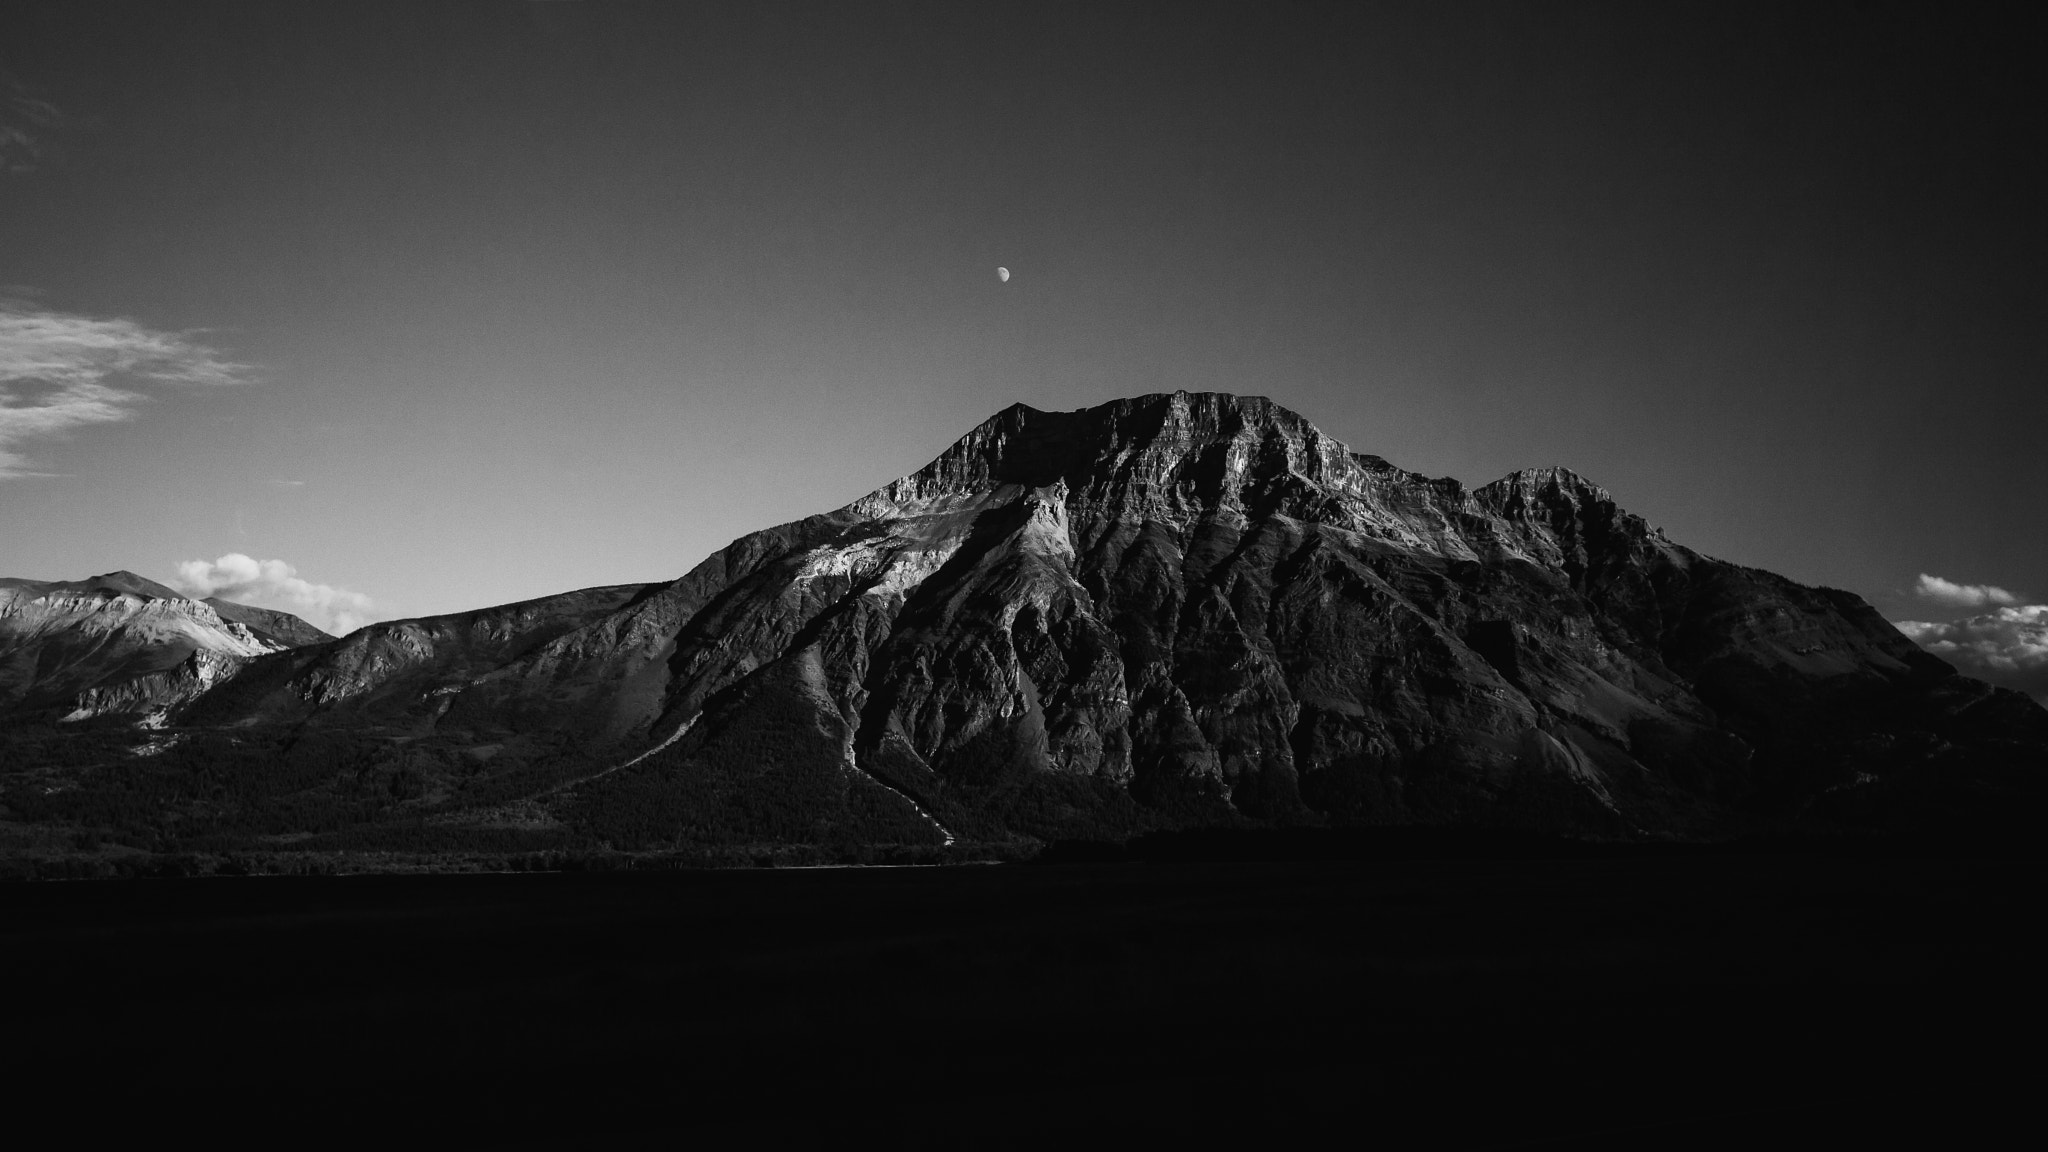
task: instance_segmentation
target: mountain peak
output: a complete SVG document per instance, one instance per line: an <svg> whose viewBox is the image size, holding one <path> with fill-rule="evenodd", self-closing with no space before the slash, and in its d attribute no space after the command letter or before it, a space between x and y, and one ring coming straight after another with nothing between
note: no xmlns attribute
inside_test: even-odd
<svg viewBox="0 0 2048 1152"><path fill-rule="evenodd" d="M1519 500L1526 503L1540 501L1547 496L1560 495L1573 503L1614 503L1612 495L1604 488L1569 468L1551 466L1520 469L1482 487L1474 494L1486 494L1503 503Z"/></svg>
<svg viewBox="0 0 2048 1152"><path fill-rule="evenodd" d="M108 590L160 599L188 599L183 594L169 587L126 570L118 570L92 577L82 583L86 588Z"/></svg>
<svg viewBox="0 0 2048 1152"><path fill-rule="evenodd" d="M1129 506L1132 501L1180 511L1246 502L1269 488L1352 484L1363 474L1392 469L1376 457L1356 456L1297 414L1263 397L1181 391L1136 396L1070 412L1048 412L1019 403L1003 409L968 433L927 466L870 497L897 504L988 493L1011 484L1031 490L1062 482L1078 501Z"/></svg>
<svg viewBox="0 0 2048 1152"><path fill-rule="evenodd" d="M0 578L0 587L30 590L31 594L108 592L138 596L147 599L180 601L189 599L176 590L126 570L119 570L75 581L43 581L24 578Z"/></svg>
<svg viewBox="0 0 2048 1152"><path fill-rule="evenodd" d="M0 583L0 706L74 706L69 716L141 714L202 738L356 750L389 743L369 764L401 765L465 814L449 836L502 831L503 799L519 795L563 833L626 848L801 838L942 848L956 838L1118 838L1143 826L1483 824L1613 836L1705 834L1815 813L1855 825L1917 820L1955 763L2004 788L2048 746L2048 713L1955 675L1854 598L1710 559L1672 543L1570 469L1528 468L1472 491L1355 453L1265 397L1173 391L1059 413L1014 404L976 427L927 466L850 506L744 536L673 583L588 590L476 612L386 624L290 652L265 652L256 629L293 621L223 602L155 601L102 591L47 598ZM391 828L417 828L419 806L392 791ZM351 782L333 792L355 807L365 792ZM87 583L145 588L118 572Z"/></svg>

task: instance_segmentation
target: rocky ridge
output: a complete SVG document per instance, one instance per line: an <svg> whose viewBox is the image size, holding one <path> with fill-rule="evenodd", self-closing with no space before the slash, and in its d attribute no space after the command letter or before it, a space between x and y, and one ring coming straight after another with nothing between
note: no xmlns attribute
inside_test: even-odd
<svg viewBox="0 0 2048 1152"><path fill-rule="evenodd" d="M1966 679L1914 645L1855 596L1700 556L1618 506L1610 494L1566 469L1529 469L1477 488L1411 473L1333 441L1296 414L1260 398L1175 392L1057 414L1014 405L972 431L928 465L838 510L742 537L672 583L597 589L455 616L372 625L344 639L262 657L171 705L176 726L274 725L300 734L370 732L471 765L468 750L569 741L594 759L526 797L561 823L624 846L729 838L793 841L1109 836L1160 826L1492 824L1621 837L1718 835L1785 818L1889 827L1947 810L1927 797L2034 789L2048 751L2048 714L2021 696ZM450 774L436 820L459 820L464 794L508 794L464 781Z"/></svg>
<svg viewBox="0 0 2048 1152"><path fill-rule="evenodd" d="M70 703L79 718L108 711L154 713L193 697L252 658L332 637L291 615L217 600L201 602L129 572L115 572L81 581L59 583L0 578L0 711L45 708Z"/></svg>

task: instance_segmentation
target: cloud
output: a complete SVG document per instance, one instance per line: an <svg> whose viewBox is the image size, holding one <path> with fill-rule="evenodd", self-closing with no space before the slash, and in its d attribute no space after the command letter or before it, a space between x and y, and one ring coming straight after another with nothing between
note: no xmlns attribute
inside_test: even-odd
<svg viewBox="0 0 2048 1152"><path fill-rule="evenodd" d="M1917 596L1945 607L1958 608L1976 608L1997 605L2017 605L2020 601L2020 597L2002 588L1988 585L1971 585L1954 583L1943 578L1922 573L1918 578L1914 591Z"/></svg>
<svg viewBox="0 0 2048 1152"><path fill-rule="evenodd" d="M1955 664L1959 669L1989 681L2035 694L2035 698L2048 707L2048 604L2006 607L1951 623L1900 621L1894 626L1925 649Z"/></svg>
<svg viewBox="0 0 2048 1152"><path fill-rule="evenodd" d="M62 436L79 427L128 419L150 398L137 388L152 384L215 386L247 382L249 367L231 362L190 335L155 330L126 319L94 317L45 309L21 299L0 298L0 479L41 475L19 448L28 441Z"/></svg>
<svg viewBox="0 0 2048 1152"><path fill-rule="evenodd" d="M43 152L42 141L43 132L64 126L68 118L54 105L36 97L13 75L0 70L0 171L32 171Z"/></svg>
<svg viewBox="0 0 2048 1152"><path fill-rule="evenodd" d="M294 568L280 559L258 561L242 553L229 553L212 562L193 560L180 563L173 584L186 594L198 599L216 596L240 603L292 612L335 635L343 635L365 625L378 615L373 601L366 595L304 580L297 576Z"/></svg>

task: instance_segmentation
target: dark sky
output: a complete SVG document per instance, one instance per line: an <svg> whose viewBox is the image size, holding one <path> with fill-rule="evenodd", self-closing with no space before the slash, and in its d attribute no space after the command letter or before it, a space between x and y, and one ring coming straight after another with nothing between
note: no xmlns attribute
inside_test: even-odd
<svg viewBox="0 0 2048 1152"><path fill-rule="evenodd" d="M54 579L125 567L169 579L182 561L234 552L289 561L307 581L369 595L381 615L447 611L596 584L671 578L737 534L843 504L921 463L1010 401L1061 409L1174 388L1268 394L1359 450L1477 485L1518 467L1563 463L1703 552L1864 594L1891 617L1947 618L1908 592L1922 572L2046 601L2048 157L2040 122L2045 42L2020 10L1959 20L1930 5L1125 6L1121 5L57 4L0 7L10 135L0 134L0 277L15 311L12 402L56 408L0 430L0 571ZM174 345L123 360L106 346L155 338ZM63 390L62 370L131 399Z"/></svg>

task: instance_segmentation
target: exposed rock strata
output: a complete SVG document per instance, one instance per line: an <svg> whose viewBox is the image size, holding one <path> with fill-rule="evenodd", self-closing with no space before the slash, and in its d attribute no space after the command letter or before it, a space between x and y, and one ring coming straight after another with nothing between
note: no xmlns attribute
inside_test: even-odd
<svg viewBox="0 0 2048 1152"><path fill-rule="evenodd" d="M1875 824L1911 819L1946 782L2035 787L2048 752L2048 714L2023 697L1956 676L1852 595L1709 559L1675 543L1567 469L1525 470L1473 490L1352 452L1290 412L1259 398L1172 393L1060 414L1013 406L974 430L926 467L836 511L742 537L673 583L598 589L456 616L373 625L343 640L267 656L197 697L176 720L189 726L271 721L318 731L376 724L409 740L461 749L537 731L564 733L631 766L548 794L552 812L650 841L746 833L781 840L1088 835L1161 823L1500 823L1616 835L1705 834L1769 812Z"/></svg>
<svg viewBox="0 0 2048 1152"><path fill-rule="evenodd" d="M110 715L137 715L141 727L162 727L171 715L218 684L241 671L248 659L237 655L200 648L170 668L91 688L77 695L74 708L61 719L70 722Z"/></svg>
<svg viewBox="0 0 2048 1152"><path fill-rule="evenodd" d="M254 635L277 649L299 647L334 639L331 635L290 613L240 604L216 597L210 597L200 602L216 612L223 620L244 626Z"/></svg>
<svg viewBox="0 0 2048 1152"><path fill-rule="evenodd" d="M332 638L291 614L243 606L222 600L193 601L168 588L125 571L74 582L43 582L0 578L0 711L42 708L78 700L84 716L113 710L148 713L190 699L254 657ZM91 704L79 698L86 692L98 692Z"/></svg>

